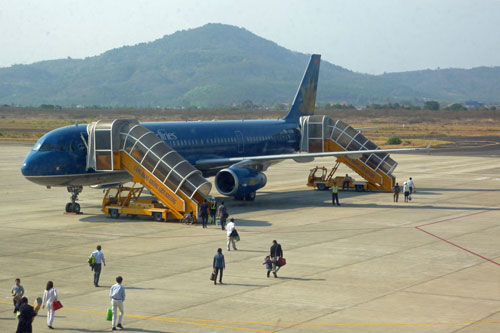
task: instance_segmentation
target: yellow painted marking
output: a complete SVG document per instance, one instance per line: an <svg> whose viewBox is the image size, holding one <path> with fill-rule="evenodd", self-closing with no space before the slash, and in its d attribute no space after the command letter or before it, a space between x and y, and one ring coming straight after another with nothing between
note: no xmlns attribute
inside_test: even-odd
<svg viewBox="0 0 500 333"><path fill-rule="evenodd" d="M431 326L454 325L488 324L496 324L500 323L500 320L482 321L443 322L411 323L311 323L289 322L267 322L245 321L238 321L216 320L192 318L163 317L159 316L152 316L140 315L126 314L123 316L131 318L158 321L191 325L213 327L258 332L264 332L269 333L274 331L261 330L221 325L218 325L214 323L225 324L248 324L255 325L288 326L321 326L325 327L334 326L350 326L354 327L359 326ZM65 311L87 313L99 315L105 315L107 312L79 309L63 308L60 310ZM11 304L11 302L0 301L1 304Z"/></svg>
<svg viewBox="0 0 500 333"><path fill-rule="evenodd" d="M272 331L252 329L245 328L239 327L227 326L212 324L197 322L191 322L190 319L176 318L160 317L140 315L135 315L125 314L124 317L139 319L151 320L164 322L175 323L190 325L211 327L224 328L238 330L257 332L269 333L273 333ZM107 312L101 312L89 310L62 308L61 310L76 312L89 313L103 315Z"/></svg>

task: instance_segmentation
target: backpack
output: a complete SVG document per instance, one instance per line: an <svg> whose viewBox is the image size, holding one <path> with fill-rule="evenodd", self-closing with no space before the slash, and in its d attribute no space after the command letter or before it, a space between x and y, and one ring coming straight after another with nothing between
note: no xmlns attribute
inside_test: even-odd
<svg viewBox="0 0 500 333"><path fill-rule="evenodd" d="M88 257L88 261L87 261L89 265L89 266L93 267L95 265L95 261L96 261L95 257L92 254Z"/></svg>

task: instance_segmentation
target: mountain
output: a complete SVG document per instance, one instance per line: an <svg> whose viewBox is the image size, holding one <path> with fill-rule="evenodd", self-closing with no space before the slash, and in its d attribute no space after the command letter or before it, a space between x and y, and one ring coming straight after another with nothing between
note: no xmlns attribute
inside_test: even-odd
<svg viewBox="0 0 500 333"><path fill-rule="evenodd" d="M42 104L150 107L159 106L210 106L238 104L246 100L269 105L278 102L291 102L308 60L310 56L288 50L271 41L261 38L242 28L220 24L208 24L199 28L177 32L152 42L114 49L97 56L80 59L65 59L44 61L28 65L16 65L6 68L0 68L0 104L38 105ZM416 101L429 98L444 102L459 102L467 100L477 100L488 103L500 101L500 67L465 70L455 69L384 74L378 76L356 73L324 61L321 65L318 94L318 102L347 102L355 104L395 101Z"/></svg>

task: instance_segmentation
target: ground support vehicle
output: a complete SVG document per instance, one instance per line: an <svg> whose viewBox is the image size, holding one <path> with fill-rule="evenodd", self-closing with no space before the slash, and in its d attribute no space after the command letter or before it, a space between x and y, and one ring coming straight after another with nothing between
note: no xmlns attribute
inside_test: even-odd
<svg viewBox="0 0 500 333"><path fill-rule="evenodd" d="M338 161L329 173L327 167L321 167L317 166L309 171L311 172L308 177L307 186L315 187L319 190L327 190L332 187L335 182L340 189L342 189L344 179L345 178L341 176L333 177L338 168L340 163ZM349 188L354 189L358 192L366 191L368 188L368 181L357 181L351 177L351 181L349 183Z"/></svg>
<svg viewBox="0 0 500 333"><path fill-rule="evenodd" d="M169 209L166 207L154 197L142 198L140 197L145 187L129 187L119 186L106 189L102 204L102 211L110 217L113 218L117 218L122 214L126 214L133 217L140 215L152 216L155 221L165 221L168 217L169 213Z"/></svg>

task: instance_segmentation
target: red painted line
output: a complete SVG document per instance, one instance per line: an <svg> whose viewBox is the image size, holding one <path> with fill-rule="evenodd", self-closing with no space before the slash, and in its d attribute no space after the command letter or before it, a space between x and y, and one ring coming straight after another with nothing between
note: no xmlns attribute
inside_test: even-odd
<svg viewBox="0 0 500 333"><path fill-rule="evenodd" d="M494 265L500 266L500 263L488 258L481 255L475 252L470 250L450 241L430 232L423 229L421 227L453 220L471 216L488 212L490 211L481 211L479 212L473 213L456 217L446 219L434 222L421 225L415 227L416 229L425 233L440 240L471 254L491 263L496 264Z"/></svg>
<svg viewBox="0 0 500 333"><path fill-rule="evenodd" d="M448 221L457 219L471 216L488 212L489 211L481 211L473 213L472 213L456 217L449 218L441 220L434 222L429 223L420 225L415 228L419 228L425 226L431 225Z"/></svg>

